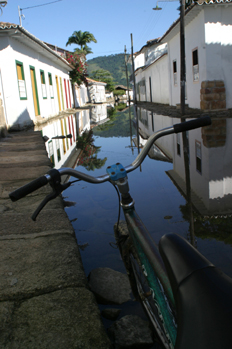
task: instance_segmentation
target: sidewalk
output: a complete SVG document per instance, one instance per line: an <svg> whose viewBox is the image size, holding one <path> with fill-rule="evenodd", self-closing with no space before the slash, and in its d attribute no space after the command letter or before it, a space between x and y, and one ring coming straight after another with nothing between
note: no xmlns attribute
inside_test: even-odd
<svg viewBox="0 0 232 349"><path fill-rule="evenodd" d="M23 199L14 203L8 198L8 193L47 172L50 168L50 164L40 132L21 132L10 134L10 138L0 139L0 266L0 348L50 348L103 348L110 348L111 345L101 321L99 310L93 294L89 291L73 229L64 210L62 199L58 198L49 203L39 215L36 222L32 221L30 217L45 195L50 191L50 187L44 187Z"/></svg>

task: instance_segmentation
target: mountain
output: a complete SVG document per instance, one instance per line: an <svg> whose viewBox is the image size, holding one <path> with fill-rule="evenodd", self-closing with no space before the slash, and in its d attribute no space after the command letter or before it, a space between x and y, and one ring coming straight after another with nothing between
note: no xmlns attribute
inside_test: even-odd
<svg viewBox="0 0 232 349"><path fill-rule="evenodd" d="M114 55L105 56L101 56L88 60L87 62L88 68L88 72L89 78L90 76L92 71L100 69L108 70L110 72L114 79L115 85L122 85L127 86L126 76L125 61L125 55L123 54L116 54ZM128 78L130 74L130 69L128 65Z"/></svg>

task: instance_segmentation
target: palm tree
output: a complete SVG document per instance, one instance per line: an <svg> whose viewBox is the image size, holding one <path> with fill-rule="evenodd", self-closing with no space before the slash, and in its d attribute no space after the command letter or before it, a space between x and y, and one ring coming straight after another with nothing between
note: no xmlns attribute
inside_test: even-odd
<svg viewBox="0 0 232 349"><path fill-rule="evenodd" d="M82 53L85 55L89 53L92 53L91 49L87 45L87 43L93 42L97 43L97 41L94 36L94 35L90 33L87 31L83 32L80 30L78 31L74 31L72 35L68 39L66 46L73 44L79 45L82 48L76 48L74 51L78 53Z"/></svg>
<svg viewBox="0 0 232 349"><path fill-rule="evenodd" d="M93 53L90 47L86 45L84 47L80 49L81 48L76 48L75 47L74 52L80 55L84 54L85 55L92 53Z"/></svg>

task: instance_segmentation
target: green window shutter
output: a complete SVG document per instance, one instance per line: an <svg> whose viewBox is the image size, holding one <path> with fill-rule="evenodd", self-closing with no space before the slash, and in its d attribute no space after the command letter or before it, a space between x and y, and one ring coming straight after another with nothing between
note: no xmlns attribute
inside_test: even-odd
<svg viewBox="0 0 232 349"><path fill-rule="evenodd" d="M52 74L50 73L48 73L49 85L50 98L53 99L54 99L54 92L53 87Z"/></svg>
<svg viewBox="0 0 232 349"><path fill-rule="evenodd" d="M26 89L25 78L24 74L23 63L18 61L16 61L16 68L18 83L18 87L20 100L26 100L27 98Z"/></svg>
<svg viewBox="0 0 232 349"><path fill-rule="evenodd" d="M40 76L42 91L42 95L43 99L47 99L47 93L46 89L45 78L44 71L42 70L40 70Z"/></svg>

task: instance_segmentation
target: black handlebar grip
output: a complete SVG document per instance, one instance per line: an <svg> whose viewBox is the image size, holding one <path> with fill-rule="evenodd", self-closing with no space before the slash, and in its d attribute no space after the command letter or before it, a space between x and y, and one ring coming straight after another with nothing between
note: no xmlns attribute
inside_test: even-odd
<svg viewBox="0 0 232 349"><path fill-rule="evenodd" d="M18 200L31 193L40 188L48 183L48 179L44 176L42 176L38 178L19 188L9 194L10 199L13 201L13 202Z"/></svg>
<svg viewBox="0 0 232 349"><path fill-rule="evenodd" d="M200 117L200 118L173 125L174 129L174 132L177 133L186 131L197 128L205 126L211 125L211 118L208 116L204 116L206 117Z"/></svg>

